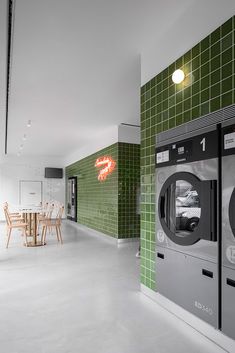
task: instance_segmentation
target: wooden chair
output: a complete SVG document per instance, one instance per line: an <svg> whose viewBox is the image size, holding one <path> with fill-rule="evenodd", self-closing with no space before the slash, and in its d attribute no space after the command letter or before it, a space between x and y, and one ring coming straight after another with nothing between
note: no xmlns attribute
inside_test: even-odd
<svg viewBox="0 0 235 353"><path fill-rule="evenodd" d="M9 207L8 202L6 202L3 204L4 205L2 206L7 208L9 217L14 221L15 220L19 220L17 219L23 220L23 219L22 215L18 212L13 213L9 211Z"/></svg>
<svg viewBox="0 0 235 353"><path fill-rule="evenodd" d="M57 214L55 219L50 218L52 217L47 218L47 216L45 219L41 221L42 227L42 233L41 240L44 244L46 240L47 230L51 230L51 229L55 228L58 242L63 243L61 232L61 223L62 217L64 210L64 206L60 206L60 207Z"/></svg>
<svg viewBox="0 0 235 353"><path fill-rule="evenodd" d="M26 231L27 223L23 222L22 223L22 219L13 221L12 220L10 217L8 210L8 209L5 205L4 210L4 212L7 224L7 241L6 248L8 248L11 235L12 229L22 229L23 234L25 239L25 243L26 247L28 245L27 240L27 236Z"/></svg>

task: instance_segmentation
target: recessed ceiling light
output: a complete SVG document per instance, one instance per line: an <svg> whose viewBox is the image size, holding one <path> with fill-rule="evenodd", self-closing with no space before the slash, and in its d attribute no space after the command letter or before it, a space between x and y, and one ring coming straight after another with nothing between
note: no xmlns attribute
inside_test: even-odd
<svg viewBox="0 0 235 353"><path fill-rule="evenodd" d="M22 140L25 141L26 139L26 134L24 134Z"/></svg>
<svg viewBox="0 0 235 353"><path fill-rule="evenodd" d="M20 145L20 150L24 149L23 148L23 144Z"/></svg>
<svg viewBox="0 0 235 353"><path fill-rule="evenodd" d="M31 127L31 120L28 120L27 126L28 128Z"/></svg>

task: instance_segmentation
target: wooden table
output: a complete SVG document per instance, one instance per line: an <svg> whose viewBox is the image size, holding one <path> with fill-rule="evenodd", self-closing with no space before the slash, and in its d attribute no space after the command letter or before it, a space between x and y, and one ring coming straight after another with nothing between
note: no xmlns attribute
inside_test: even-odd
<svg viewBox="0 0 235 353"><path fill-rule="evenodd" d="M18 206L17 211L23 215L24 220L28 225L26 229L26 232L27 236L32 236L33 240L29 242L28 243L28 247L33 247L42 246L46 244L47 243L43 243L37 239L38 233L37 235L38 223L38 218L39 214L43 211L41 207L35 207L37 206L29 207L24 207Z"/></svg>

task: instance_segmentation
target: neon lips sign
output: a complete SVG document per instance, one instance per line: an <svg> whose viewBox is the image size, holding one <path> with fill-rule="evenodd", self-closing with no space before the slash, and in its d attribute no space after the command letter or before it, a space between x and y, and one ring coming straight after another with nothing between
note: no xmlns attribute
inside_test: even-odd
<svg viewBox="0 0 235 353"><path fill-rule="evenodd" d="M102 167L104 167L103 168L99 170L98 179L100 181L104 181L107 177L108 175L112 173L115 168L116 164L116 162L110 157L105 157L98 158L95 163L95 167L99 168Z"/></svg>

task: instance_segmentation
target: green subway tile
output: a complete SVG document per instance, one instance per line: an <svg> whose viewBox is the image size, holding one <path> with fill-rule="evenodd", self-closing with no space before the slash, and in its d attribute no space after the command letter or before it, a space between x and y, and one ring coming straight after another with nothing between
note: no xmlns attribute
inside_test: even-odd
<svg viewBox="0 0 235 353"><path fill-rule="evenodd" d="M172 84L169 86L169 96L171 96L175 94L175 86L176 85ZM171 83L172 83L172 79L171 78Z"/></svg>
<svg viewBox="0 0 235 353"><path fill-rule="evenodd" d="M202 91L201 94L201 103L205 103L204 102L209 100L210 96L209 93L209 89L206 89Z"/></svg>
<svg viewBox="0 0 235 353"><path fill-rule="evenodd" d="M171 118L169 121L169 128L172 128L176 126L175 119L176 118Z"/></svg>
<svg viewBox="0 0 235 353"><path fill-rule="evenodd" d="M229 62L229 63L223 66L222 69L222 79L226 78L232 75L233 71L233 66L234 62Z"/></svg>
<svg viewBox="0 0 235 353"><path fill-rule="evenodd" d="M189 98L185 100L183 105L184 111L187 110L189 110L190 109L192 104L191 103L191 98Z"/></svg>
<svg viewBox="0 0 235 353"><path fill-rule="evenodd" d="M210 85L210 78L208 74L207 76L203 77L201 81L201 90L203 90L209 87Z"/></svg>
<svg viewBox="0 0 235 353"><path fill-rule="evenodd" d="M201 67L201 77L208 75L210 71L210 66L209 62L207 63L202 66Z"/></svg>
<svg viewBox="0 0 235 353"><path fill-rule="evenodd" d="M200 93L196 94L192 97L192 107L198 106L200 102Z"/></svg>
<svg viewBox="0 0 235 353"><path fill-rule="evenodd" d="M211 71L214 71L220 68L221 64L221 57L222 56L218 55L212 59L211 62Z"/></svg>
<svg viewBox="0 0 235 353"><path fill-rule="evenodd" d="M211 44L213 44L219 40L220 40L221 36L221 29L220 27L218 28L214 31L211 33Z"/></svg>
<svg viewBox="0 0 235 353"><path fill-rule="evenodd" d="M225 107L231 105L233 101L233 92L231 91L229 92L228 92L222 95L222 107Z"/></svg>
<svg viewBox="0 0 235 353"><path fill-rule="evenodd" d="M183 109L183 104L182 103L178 103L176 106L176 113L177 115L181 113L182 113Z"/></svg>
<svg viewBox="0 0 235 353"><path fill-rule="evenodd" d="M200 66L200 56L196 56L198 57L193 58L192 63L192 70L195 70L199 68Z"/></svg>
<svg viewBox="0 0 235 353"><path fill-rule="evenodd" d="M175 116L175 105L173 108L172 106L169 110L169 118L171 118Z"/></svg>
<svg viewBox="0 0 235 353"><path fill-rule="evenodd" d="M208 60L209 62L210 57L210 53L208 48L207 51L206 49L203 53L202 51L201 58L201 65L205 64Z"/></svg>
<svg viewBox="0 0 235 353"><path fill-rule="evenodd" d="M199 55L200 51L200 44L198 44L192 48L192 57L195 57Z"/></svg>
<svg viewBox="0 0 235 353"><path fill-rule="evenodd" d="M155 146L155 134L161 132L217 110L230 104L235 103L235 81L234 46L235 26L231 31L231 26L232 20L228 20L226 24L218 28L207 37L178 59L162 72L155 77L155 85L151 82L151 88L156 88L155 95L153 90L151 90L151 96L146 101L146 93L149 89L147 83L141 91L141 160L141 179L146 187L142 196L142 204L141 208L143 217L141 217L141 237L142 255L143 261L141 261L141 281L150 288L156 288L155 280L156 276L155 271L155 160L154 152ZM171 77L174 69L183 68L187 75L184 83L177 85L172 84ZM155 110L149 108L147 103L149 99L156 96L156 101ZM128 236L132 234L129 226L127 234Z"/></svg>
<svg viewBox="0 0 235 353"><path fill-rule="evenodd" d="M204 51L209 48L210 44L210 36L208 36L202 40L201 43L201 51Z"/></svg>
<svg viewBox="0 0 235 353"><path fill-rule="evenodd" d="M229 20L225 22L222 26L222 36L224 36L228 34L228 33L232 31L233 27L233 18L230 18Z"/></svg>
<svg viewBox="0 0 235 353"><path fill-rule="evenodd" d="M151 81L151 86L150 84L151 88L155 87L156 83L155 76ZM151 91L152 91L152 90L151 89Z"/></svg>
<svg viewBox="0 0 235 353"><path fill-rule="evenodd" d="M191 95L191 87L188 87L184 89L184 99L186 99L190 97Z"/></svg>
<svg viewBox="0 0 235 353"><path fill-rule="evenodd" d="M189 62L190 61L191 61L192 56L191 51L190 49L183 57L184 64Z"/></svg>
<svg viewBox="0 0 235 353"><path fill-rule="evenodd" d="M208 114L210 110L210 103L208 102L204 102L206 103L201 104L201 114L202 116Z"/></svg>
<svg viewBox="0 0 235 353"><path fill-rule="evenodd" d="M220 109L220 97L219 97L212 99L210 103L212 113L214 111L218 111L216 110Z"/></svg>
<svg viewBox="0 0 235 353"><path fill-rule="evenodd" d="M169 107L173 107L171 106L175 105L176 99L175 95L174 95L170 97L169 100Z"/></svg>
<svg viewBox="0 0 235 353"><path fill-rule="evenodd" d="M163 101L163 110L167 110L168 108L168 99L167 99Z"/></svg>
<svg viewBox="0 0 235 353"><path fill-rule="evenodd" d="M183 98L183 93L184 92L181 91L177 92L176 97L176 103L182 102Z"/></svg>
<svg viewBox="0 0 235 353"><path fill-rule="evenodd" d="M151 97L154 97L156 93L156 90L155 86L151 89L150 93Z"/></svg>
<svg viewBox="0 0 235 353"><path fill-rule="evenodd" d="M176 69L175 66L175 62L173 63L169 66L168 71L169 76L171 76L175 70Z"/></svg>
<svg viewBox="0 0 235 353"><path fill-rule="evenodd" d="M211 51L211 58L213 58L218 55L220 54L220 47L221 43L219 42L215 43L213 46L212 44Z"/></svg>
<svg viewBox="0 0 235 353"><path fill-rule="evenodd" d="M226 92L232 90L233 86L233 82L232 77L230 77L222 81L222 92Z"/></svg>
<svg viewBox="0 0 235 353"><path fill-rule="evenodd" d="M191 120L191 112L189 111L187 111L183 113L183 123L185 123Z"/></svg>
<svg viewBox="0 0 235 353"><path fill-rule="evenodd" d="M218 83L212 86L211 87L211 92L210 94L211 98L214 98L220 95L221 94L220 83Z"/></svg>
<svg viewBox="0 0 235 353"><path fill-rule="evenodd" d="M199 92L200 88L200 84L198 80L196 83L195 81L192 85L192 93L193 95Z"/></svg>
<svg viewBox="0 0 235 353"><path fill-rule="evenodd" d="M200 115L200 107L198 106L192 109L192 119L198 118Z"/></svg>
<svg viewBox="0 0 235 353"><path fill-rule="evenodd" d="M163 95L162 96L163 100L168 99L168 89L165 89L162 93Z"/></svg>
<svg viewBox="0 0 235 353"><path fill-rule="evenodd" d="M219 69L215 71L211 74L211 83L212 85L218 82L219 80L220 82L220 69Z"/></svg>
<svg viewBox="0 0 235 353"><path fill-rule="evenodd" d="M178 69L180 69L182 67L183 63L183 57L181 57L177 59L176 62L175 68Z"/></svg>
<svg viewBox="0 0 235 353"><path fill-rule="evenodd" d="M168 129L168 120L167 120L163 122L163 126L161 127L163 127L163 131L169 130Z"/></svg>
<svg viewBox="0 0 235 353"><path fill-rule="evenodd" d="M231 31L231 33L227 35L227 36L223 38L222 43L222 49L223 51L227 49L232 46L233 42L233 34Z"/></svg>
<svg viewBox="0 0 235 353"><path fill-rule="evenodd" d="M225 52L222 53L222 65L224 65L229 62L232 61L232 55L233 53L232 48L227 49Z"/></svg>
<svg viewBox="0 0 235 353"><path fill-rule="evenodd" d="M183 123L183 118L182 114L178 114L176 117L176 126L177 126Z"/></svg>
<svg viewBox="0 0 235 353"><path fill-rule="evenodd" d="M194 80L194 82L198 81L200 78L200 69L196 69L198 70L194 70L192 73Z"/></svg>

